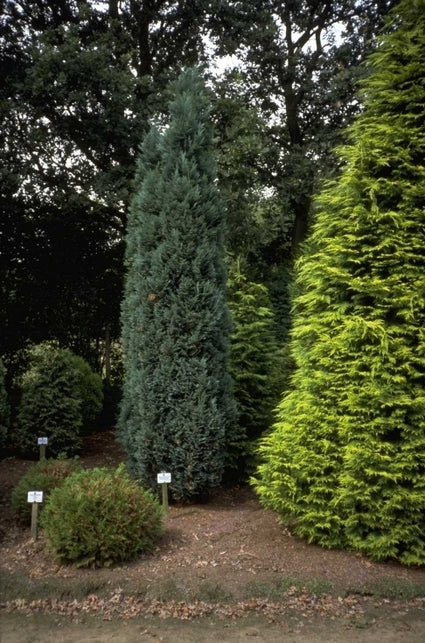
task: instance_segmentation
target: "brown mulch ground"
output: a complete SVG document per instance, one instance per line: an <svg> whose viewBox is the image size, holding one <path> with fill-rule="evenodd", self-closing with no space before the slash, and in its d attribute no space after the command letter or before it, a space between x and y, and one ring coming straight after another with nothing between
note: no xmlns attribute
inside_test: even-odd
<svg viewBox="0 0 425 643"><path fill-rule="evenodd" d="M305 614L316 613L356 616L362 613L364 598L357 593L363 588L402 581L425 586L425 569L403 567L395 563L375 564L358 553L326 550L308 544L292 535L279 524L275 514L261 507L252 491L247 487L221 490L209 503L170 507L166 522L166 531L155 550L133 562L108 569L89 570L60 565L48 554L42 534L37 542L32 542L28 529L23 529L15 520L10 504L10 494L13 487L31 463L11 456L0 461L0 534L2 541L0 565L4 573L25 580L28 590L43 583L57 583L58 598L18 599L7 604L9 609L66 613L77 616L82 613L102 613L104 617L137 615L140 611L186 619L221 609L224 616L239 616L251 610L274 617L282 607L269 596L266 600L259 597L261 587L278 587L283 578L299 579L285 593L285 609L299 609ZM111 430L86 439L82 457L83 466L115 466L123 460L123 455L115 441ZM66 583L76 587L85 587L87 591L80 601L66 595ZM316 596L311 584L316 581L319 589L332 588L332 595ZM425 597L414 601L415 608L425 609ZM303 578L310 583L308 591L300 590Z"/></svg>

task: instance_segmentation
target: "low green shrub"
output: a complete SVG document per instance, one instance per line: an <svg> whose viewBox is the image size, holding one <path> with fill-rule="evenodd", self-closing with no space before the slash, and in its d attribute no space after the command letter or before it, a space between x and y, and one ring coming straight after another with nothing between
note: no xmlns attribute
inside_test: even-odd
<svg viewBox="0 0 425 643"><path fill-rule="evenodd" d="M67 479L61 487L53 491L42 514L40 524L48 538L50 548L54 556L62 562L68 562L80 567L87 566L97 567L106 566L133 558L143 551L151 549L157 538L162 532L162 509L150 491L143 490L128 474L123 464L115 470L97 468L80 472Z"/></svg>
<svg viewBox="0 0 425 643"><path fill-rule="evenodd" d="M44 491L44 500L39 508L40 514L52 490L61 486L67 477L79 471L81 467L78 460L72 460L64 459L54 459L42 460L31 466L21 478L13 490L11 498L11 504L19 519L26 524L30 524L31 518L31 504L27 502L27 497L28 491Z"/></svg>

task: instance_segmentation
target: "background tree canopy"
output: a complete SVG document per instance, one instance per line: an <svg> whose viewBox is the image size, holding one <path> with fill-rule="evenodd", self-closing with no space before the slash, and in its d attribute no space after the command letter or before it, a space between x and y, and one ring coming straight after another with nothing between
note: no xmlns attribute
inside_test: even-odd
<svg viewBox="0 0 425 643"><path fill-rule="evenodd" d="M107 325L117 337L122 276L122 241L134 165L135 150L152 116L160 117L169 80L183 64L195 62L203 57L202 32L206 14L201 2L183 3L157 2L58 2L54 0L37 2L2 2L0 71L3 79L0 104L2 128L1 162L2 172L1 191L2 283L4 307L2 311L1 354L15 352L24 341L55 337L95 363L98 359L98 344Z"/></svg>
<svg viewBox="0 0 425 643"><path fill-rule="evenodd" d="M166 126L170 83L185 65L204 64L212 92L219 188L226 207L225 243L228 254L242 259L247 280L270 290L278 340L284 344L291 321L289 288L293 260L308 226L311 195L320 177L338 171L338 162L329 151L358 108L354 90L356 79L364 73L362 62L391 3L383 0L307 1L299 2L200 0L182 3L170 0L74 1L40 0L36 2L4 0L0 20L0 209L0 351L6 367L7 386L24 363L21 358L27 345L53 339L84 358L108 380L111 342L119 363L120 303L122 297L124 232L133 184L137 146L153 122ZM213 73L213 64L222 56L236 55L225 73ZM109 419L114 416L114 406L110 393L105 396Z"/></svg>
<svg viewBox="0 0 425 643"><path fill-rule="evenodd" d="M382 1L308 2L173 2L169 0L77 1L41 0L37 2L6 0L2 5L0 28L1 209L1 277L2 299L0 352L7 362L25 342L55 338L99 367L101 341L108 327L112 337L118 337L122 276L123 236L137 146L153 117L161 121L168 95L168 84L183 65L216 59L217 55L236 54L243 65L212 82L216 90L215 114L219 160L219 180L228 210L227 249L247 257L254 278L268 281L304 235L312 190L319 171L334 166L329 150L356 109L352 93L359 66L390 3Z"/></svg>

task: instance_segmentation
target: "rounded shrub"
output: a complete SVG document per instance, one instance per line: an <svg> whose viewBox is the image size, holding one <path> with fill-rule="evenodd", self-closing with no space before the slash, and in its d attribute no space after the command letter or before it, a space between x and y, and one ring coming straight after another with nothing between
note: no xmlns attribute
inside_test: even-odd
<svg viewBox="0 0 425 643"><path fill-rule="evenodd" d="M81 434L85 428L88 433L95 424L102 407L103 394L101 378L93 373L87 363L67 349L62 349L51 343L46 342L32 348L28 354L28 367L20 381L21 395L14 437L16 445L24 455L36 456L38 452L37 437L44 436L49 437L48 455L54 457L61 453L65 453L69 456L79 452L81 445Z"/></svg>
<svg viewBox="0 0 425 643"><path fill-rule="evenodd" d="M61 486L67 477L82 469L78 460L60 459L49 459L43 460L31 466L21 478L13 490L11 498L11 503L14 510L20 520L25 523L29 524L31 520L31 505L27 501L27 495L29 491L44 491L43 503L38 507L41 513L52 490Z"/></svg>
<svg viewBox="0 0 425 643"><path fill-rule="evenodd" d="M52 492L42 514L40 523L48 539L51 552L59 561L72 563L78 566L100 567L131 559L140 553L152 548L157 538L162 532L162 508L151 492L143 489L129 476L123 464L116 469L97 468L77 473L66 480L63 485Z"/></svg>

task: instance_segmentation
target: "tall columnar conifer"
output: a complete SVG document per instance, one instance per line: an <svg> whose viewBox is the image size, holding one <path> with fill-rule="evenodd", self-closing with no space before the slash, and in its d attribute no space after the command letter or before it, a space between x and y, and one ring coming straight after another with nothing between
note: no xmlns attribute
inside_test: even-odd
<svg viewBox="0 0 425 643"><path fill-rule="evenodd" d="M125 384L119 424L119 436L126 449L130 469L146 486L156 487L157 472L165 470L172 474L171 492L176 499L190 499L206 494L220 483L227 460L227 450L235 441L236 415L228 366L230 318L226 303L226 277L223 240L224 211L215 182L215 164L212 152L212 131L209 121L209 98L198 70L190 69L182 72L175 86L175 97L170 106L170 126L161 134L154 128L148 133L141 148L136 179L136 192L129 215L126 258L127 274L122 312L122 334L125 357Z"/></svg>
<svg viewBox="0 0 425 643"><path fill-rule="evenodd" d="M238 408L239 423L246 434L247 439L251 442L257 439L269 429L273 410L278 398L272 379L278 361L279 347L275 334L275 321L267 288L262 284L249 281L242 271L240 260L236 260L229 271L229 305L233 322L233 330L231 338L231 372L233 379L235 396Z"/></svg>
<svg viewBox="0 0 425 643"><path fill-rule="evenodd" d="M255 485L264 504L295 520L296 533L322 545L354 548L376 559L396 558L408 564L425 564L425 105L425 0L403 0L394 11L376 53L370 59L370 75L363 88L364 111L349 131L350 142L343 150L345 165L340 178L325 188L318 200L317 219L304 257L298 262L292 350L297 366L292 383L292 390L279 404L279 418L271 435L262 442L261 453L264 460L258 471Z"/></svg>

